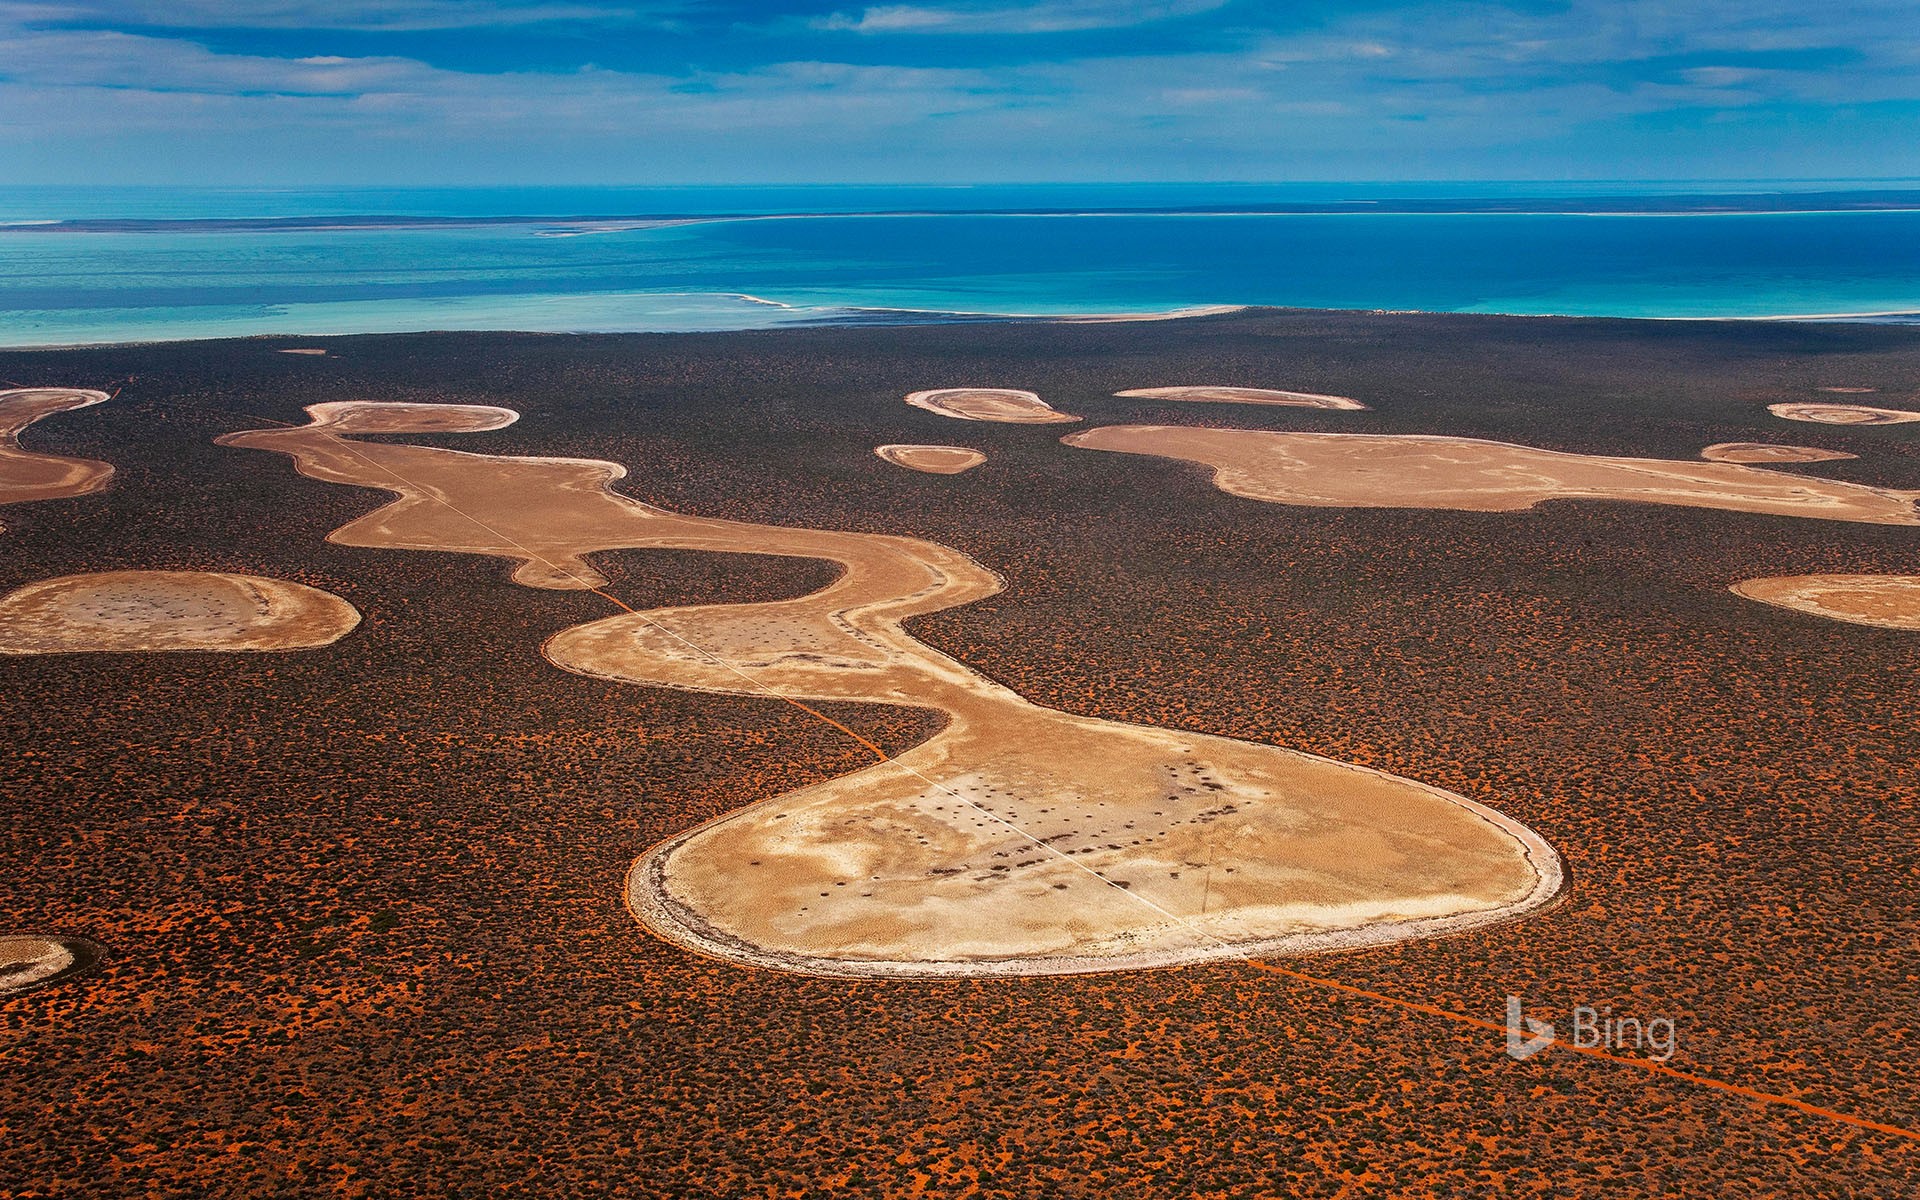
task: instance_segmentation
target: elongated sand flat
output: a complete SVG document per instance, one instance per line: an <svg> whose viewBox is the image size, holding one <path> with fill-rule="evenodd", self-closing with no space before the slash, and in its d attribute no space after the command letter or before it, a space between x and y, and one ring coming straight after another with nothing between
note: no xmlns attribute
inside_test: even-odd
<svg viewBox="0 0 1920 1200"><path fill-rule="evenodd" d="M976 450L958 446L889 444L876 447L875 454L884 460L899 466L926 473L945 475L959 474L986 463L986 455Z"/></svg>
<svg viewBox="0 0 1920 1200"><path fill-rule="evenodd" d="M45 417L105 402L109 394L87 389L30 388L0 391L0 505L76 496L104 490L113 474L113 466L101 461L31 452L19 446L19 437L28 426Z"/></svg>
<svg viewBox="0 0 1920 1200"><path fill-rule="evenodd" d="M654 847L633 865L628 900L641 922L668 940L737 961L821 974L919 976L1096 971L1398 940L1507 921L1552 901L1562 884L1560 859L1533 831L1485 806L1406 779L1281 748L1079 716L1037 706L907 635L904 620L994 595L1001 581L965 555L930 541L684 517L611 492L624 470L610 462L484 456L344 438L373 418L389 433L417 418L438 430L459 422L435 407L316 406L311 426L228 435L221 442L289 453L305 475L395 491L400 498L332 535L351 544L492 554L518 560L515 578L541 588L597 584L583 556L610 548L676 548L820 558L844 568L833 585L792 600L634 611L564 630L545 645L548 658L568 670L642 684L796 700L849 700L940 709L951 723L933 739L846 776L750 805Z"/></svg>
<svg viewBox="0 0 1920 1200"><path fill-rule="evenodd" d="M1080 417L1060 412L1054 409L1033 392L1015 389L979 388L949 388L914 392L905 397L907 404L941 415L961 420L1021 424L1070 423L1080 421Z"/></svg>
<svg viewBox="0 0 1920 1200"><path fill-rule="evenodd" d="M1221 490L1256 500L1319 507L1416 508L1495 512L1525 510L1545 501L1575 499L1629 501L1888 525L1920 525L1919 492L1877 488L1773 471L1750 465L1589 456L1489 441L1444 436L1302 433L1139 425L1103 427L1069 435L1062 441L1078 447L1172 458L1208 465Z"/></svg>
<svg viewBox="0 0 1920 1200"><path fill-rule="evenodd" d="M1178 386L1134 389L1114 393L1117 397L1161 399L1188 402L1228 403L1311 408L1347 411L1365 411L1367 406L1352 398L1332 395L1247 387L1219 386Z"/></svg>
<svg viewBox="0 0 1920 1200"><path fill-rule="evenodd" d="M1900 424L1920 421L1920 412L1852 404L1826 403L1783 403L1768 406L1770 412L1785 419L1824 424L1855 426Z"/></svg>
<svg viewBox="0 0 1920 1200"><path fill-rule="evenodd" d="M1920 631L1920 576L1878 575L1799 575L1745 580L1732 585L1731 590L1744 597L1815 616L1850 623L1897 630Z"/></svg>
<svg viewBox="0 0 1920 1200"><path fill-rule="evenodd" d="M1855 459L1859 456L1847 452L1810 447L1750 442L1731 442L1711 445L1701 450L1701 458L1708 461L1757 465L1807 463Z"/></svg>
<svg viewBox="0 0 1920 1200"><path fill-rule="evenodd" d="M352 605L332 593L286 581L251 575L185 571L119 571L59 577L30 583L0 598L0 654L21 655L100 651L161 651L176 650L285 651L315 648L338 640L356 627L361 617Z"/></svg>

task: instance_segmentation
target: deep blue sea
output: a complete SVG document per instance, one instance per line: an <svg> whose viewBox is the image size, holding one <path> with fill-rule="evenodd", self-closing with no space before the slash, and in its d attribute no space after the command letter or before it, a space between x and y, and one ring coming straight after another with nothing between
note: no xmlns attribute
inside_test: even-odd
<svg viewBox="0 0 1920 1200"><path fill-rule="evenodd" d="M440 329L571 331L714 330L852 321L909 322L986 315L1147 314L1216 305L1661 317L1863 316L1912 320L1920 313L1920 182L1777 185L1220 185L574 189L246 190L0 188L0 346L49 345L284 333L313 334Z"/></svg>

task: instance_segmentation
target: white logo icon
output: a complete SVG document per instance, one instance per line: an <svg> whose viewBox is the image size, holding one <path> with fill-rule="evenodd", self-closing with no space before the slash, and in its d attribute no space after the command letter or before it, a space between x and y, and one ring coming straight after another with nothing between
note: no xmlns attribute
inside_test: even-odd
<svg viewBox="0 0 1920 1200"><path fill-rule="evenodd" d="M1555 1029L1551 1023L1528 1017L1523 1014L1521 997L1508 995L1506 999L1506 1053L1516 1060L1525 1060L1554 1043L1556 1039Z"/></svg>

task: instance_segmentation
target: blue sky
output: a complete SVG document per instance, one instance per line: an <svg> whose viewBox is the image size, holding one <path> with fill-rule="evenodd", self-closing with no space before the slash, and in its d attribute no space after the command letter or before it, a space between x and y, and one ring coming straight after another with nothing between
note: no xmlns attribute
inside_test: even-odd
<svg viewBox="0 0 1920 1200"><path fill-rule="evenodd" d="M665 0L635 5L569 0L0 0L0 179L16 183L181 183L227 185L1255 180L1839 178L1920 176L1920 15L1912 0L1507 0L1503 2L1155 0L936 0L865 4L852 0Z"/></svg>

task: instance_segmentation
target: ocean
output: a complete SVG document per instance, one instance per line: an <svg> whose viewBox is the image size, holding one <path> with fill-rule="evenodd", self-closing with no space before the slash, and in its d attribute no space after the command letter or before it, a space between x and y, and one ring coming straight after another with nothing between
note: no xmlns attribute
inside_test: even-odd
<svg viewBox="0 0 1920 1200"><path fill-rule="evenodd" d="M0 345L12 347L274 334L313 335L439 329L506 329L559 332L724 330L813 324L1159 313L1220 305L1634 317L1920 320L1920 182L1726 185L1106 185L1102 186L237 190L0 188Z"/></svg>

